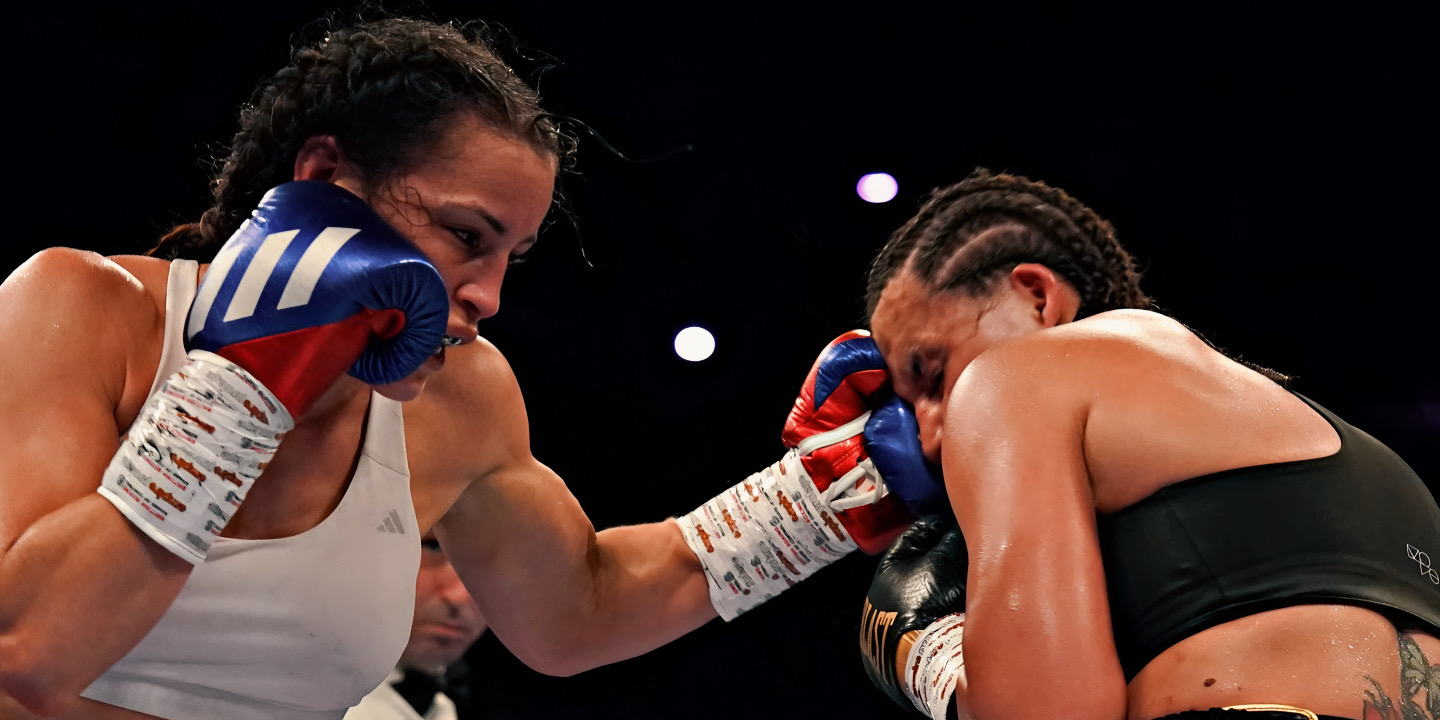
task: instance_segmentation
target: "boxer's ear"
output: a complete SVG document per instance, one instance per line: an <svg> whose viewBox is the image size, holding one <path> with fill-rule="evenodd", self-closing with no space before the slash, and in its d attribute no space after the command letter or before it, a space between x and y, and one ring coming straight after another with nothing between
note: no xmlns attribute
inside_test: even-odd
<svg viewBox="0 0 1440 720"><path fill-rule="evenodd" d="M306 140L297 154L294 171L293 180L316 180L328 182L347 190L358 197L365 198L363 176L358 167L350 162L334 136L311 136Z"/></svg>
<svg viewBox="0 0 1440 720"><path fill-rule="evenodd" d="M1080 304L1079 294L1071 284L1053 270L1039 263L1021 263L1012 270L1009 277L1011 287L1031 305L1037 319L1043 327L1052 327L1073 321L1078 312Z"/></svg>
<svg viewBox="0 0 1440 720"><path fill-rule="evenodd" d="M330 181L345 164L345 158L334 136L313 136L307 139L297 154L294 169L293 180L317 180Z"/></svg>

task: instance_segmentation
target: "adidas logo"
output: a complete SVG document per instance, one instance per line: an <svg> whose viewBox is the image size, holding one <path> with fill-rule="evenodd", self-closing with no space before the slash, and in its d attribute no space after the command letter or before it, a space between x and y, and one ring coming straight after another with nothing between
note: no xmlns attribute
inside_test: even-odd
<svg viewBox="0 0 1440 720"><path fill-rule="evenodd" d="M392 509L387 517L383 518L382 523L377 527L377 531L385 533L406 535L403 524L396 510Z"/></svg>

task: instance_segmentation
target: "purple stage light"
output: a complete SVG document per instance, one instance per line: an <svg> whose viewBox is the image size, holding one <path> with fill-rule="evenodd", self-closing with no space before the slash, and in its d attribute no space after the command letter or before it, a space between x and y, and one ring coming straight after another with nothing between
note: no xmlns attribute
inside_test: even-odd
<svg viewBox="0 0 1440 720"><path fill-rule="evenodd" d="M861 177L856 186L857 194L866 202L878 204L887 202L895 198L898 192L898 183L894 177L886 173L870 173Z"/></svg>

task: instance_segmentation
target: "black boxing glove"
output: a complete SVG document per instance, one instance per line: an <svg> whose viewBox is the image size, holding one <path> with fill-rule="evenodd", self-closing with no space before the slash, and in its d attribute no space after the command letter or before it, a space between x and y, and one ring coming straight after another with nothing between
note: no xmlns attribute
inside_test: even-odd
<svg viewBox="0 0 1440 720"><path fill-rule="evenodd" d="M933 515L920 518L902 533L881 559L865 602L859 639L866 673L874 684L898 704L937 720L944 718L956 688L966 683L961 652L968 562L967 548L959 528L952 517Z"/></svg>

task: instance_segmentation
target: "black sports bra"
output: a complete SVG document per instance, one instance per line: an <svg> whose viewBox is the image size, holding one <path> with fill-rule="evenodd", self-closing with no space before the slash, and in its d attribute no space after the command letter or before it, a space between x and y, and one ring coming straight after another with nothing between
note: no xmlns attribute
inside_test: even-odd
<svg viewBox="0 0 1440 720"><path fill-rule="evenodd" d="M1235 469L1198 477L1167 486L1135 504L1098 518L1100 546L1106 573L1114 637L1127 681L1168 647L1204 629L1265 610L1308 602L1364 605L1414 626L1416 620L1440 633L1440 507L1424 484L1405 462L1378 441L1308 399L1297 395L1333 425L1342 440L1341 450L1328 457Z"/></svg>

